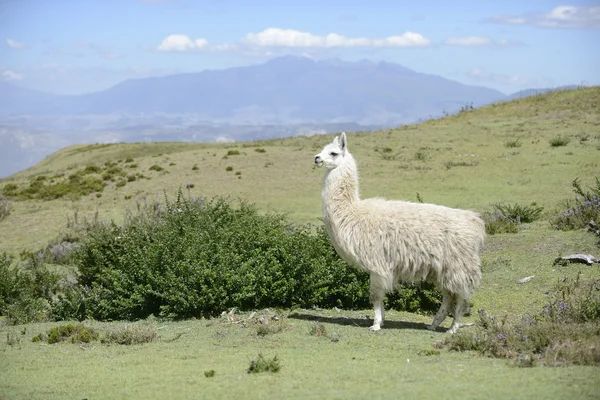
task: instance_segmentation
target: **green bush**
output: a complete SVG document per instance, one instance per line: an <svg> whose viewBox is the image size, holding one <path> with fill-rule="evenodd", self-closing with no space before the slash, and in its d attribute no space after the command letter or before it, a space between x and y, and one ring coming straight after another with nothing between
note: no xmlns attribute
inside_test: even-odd
<svg viewBox="0 0 600 400"><path fill-rule="evenodd" d="M551 146L552 147L559 147L566 146L570 141L571 140L567 137L563 136L559 136L552 138L549 142Z"/></svg>
<svg viewBox="0 0 600 400"><path fill-rule="evenodd" d="M519 366L533 366L537 364L560 366L572 364L583 365L600 365L600 280L581 281L578 276L576 280L564 279L549 293L548 302L538 314L525 316L512 320L506 317L498 318L488 315L483 309L479 310L479 322L474 330L461 331L445 340L442 344L452 350L461 351L473 350L492 357L513 359Z"/></svg>
<svg viewBox="0 0 600 400"><path fill-rule="evenodd" d="M0 195L0 221L1 221L7 217L9 216L12 211L12 203L7 197Z"/></svg>
<svg viewBox="0 0 600 400"><path fill-rule="evenodd" d="M530 223L535 221L539 219L544 208L538 205L534 202L530 204L532 205L524 206L518 204L510 205L504 205L500 203L493 205L494 209L502 214L507 217L520 223Z"/></svg>
<svg viewBox="0 0 600 400"><path fill-rule="evenodd" d="M92 318L100 320L135 320L152 315L171 318L183 318L219 315L223 310L235 307L242 310L270 307L331 307L360 308L369 307L369 290L368 275L346 264L337 256L323 228L290 225L282 215L262 215L253 206L243 203L237 208L221 197L208 202L182 198L180 193L177 202L143 207L148 211L129 217L124 225L99 225L83 238L72 255L79 269L79 286L65 294L57 306L63 318ZM411 286L388 298L388 306L414 311L433 311L439 304L440 297L431 285Z"/></svg>
<svg viewBox="0 0 600 400"><path fill-rule="evenodd" d="M514 148L521 147L522 143L520 142L520 138L516 138L518 139L510 140L509 140L504 143L504 147L509 148Z"/></svg>
<svg viewBox="0 0 600 400"><path fill-rule="evenodd" d="M68 340L72 343L89 343L92 341L96 341L99 339L99 335L97 331L80 323L75 324L66 324L55 327L48 330L45 336L41 334L37 336L38 340L34 336L33 341L41 341L44 336L48 344L53 344Z"/></svg>
<svg viewBox="0 0 600 400"><path fill-rule="evenodd" d="M53 296L59 289L59 275L48 270L41 262L36 255L31 256L23 265L19 265L4 253L0 253L0 315L6 316L9 322L14 324L48 320L51 316L51 304Z"/></svg>
<svg viewBox="0 0 600 400"><path fill-rule="evenodd" d="M18 190L18 185L14 183L7 183L9 184L5 184L2 189L2 194L5 196L10 197L15 196Z"/></svg>
<svg viewBox="0 0 600 400"><path fill-rule="evenodd" d="M502 213L500 210L496 210L491 212L489 211L483 213L483 217L485 224L485 229L487 234L491 235L505 233L519 233L519 222Z"/></svg>
<svg viewBox="0 0 600 400"><path fill-rule="evenodd" d="M251 360L250 365L247 371L249 373L255 373L268 372L277 373L281 367L279 363L279 360L277 356L271 359L267 359L261 354L259 354L256 360Z"/></svg>
<svg viewBox="0 0 600 400"><path fill-rule="evenodd" d="M529 223L539 219L544 207L538 206L534 201L531 205L523 206L518 204L510 205L505 205L498 203L493 205L493 211L484 212L483 217L485 223L486 233L491 235L503 233L518 233L520 223Z"/></svg>
<svg viewBox="0 0 600 400"><path fill-rule="evenodd" d="M116 326L104 335L101 340L102 343L129 345L148 343L156 340L157 336L157 330L155 325L151 323L140 323L138 324L127 324Z"/></svg>
<svg viewBox="0 0 600 400"><path fill-rule="evenodd" d="M95 192L102 192L106 184L99 178L87 175L100 171L99 167L91 165L84 169L72 174L65 180L45 182L48 180L40 177L30 180L29 185L20 190L15 185L10 187L9 191L6 190L7 186L12 184L5 185L3 193L24 200L31 199L52 200L68 196L74 199L77 199Z"/></svg>
<svg viewBox="0 0 600 400"><path fill-rule="evenodd" d="M165 170L162 167L156 164L155 164L150 167L149 166L149 170L153 170L159 172Z"/></svg>
<svg viewBox="0 0 600 400"><path fill-rule="evenodd" d="M550 220L551 224L556 230L571 230L585 228L591 220L600 223L600 178L596 177L596 187L589 187L588 191L584 191L577 178L572 182L573 190L576 195L573 201L566 201L564 210Z"/></svg>

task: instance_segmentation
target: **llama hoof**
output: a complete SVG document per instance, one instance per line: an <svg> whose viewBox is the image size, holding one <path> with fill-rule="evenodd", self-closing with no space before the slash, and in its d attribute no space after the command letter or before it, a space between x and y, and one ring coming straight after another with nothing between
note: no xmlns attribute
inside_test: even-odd
<svg viewBox="0 0 600 400"><path fill-rule="evenodd" d="M460 327L459 325L453 325L447 330L446 334L447 333L451 335L457 332Z"/></svg>
<svg viewBox="0 0 600 400"><path fill-rule="evenodd" d="M378 331L382 328L381 327L379 324L375 324L367 329L369 329L369 331Z"/></svg>

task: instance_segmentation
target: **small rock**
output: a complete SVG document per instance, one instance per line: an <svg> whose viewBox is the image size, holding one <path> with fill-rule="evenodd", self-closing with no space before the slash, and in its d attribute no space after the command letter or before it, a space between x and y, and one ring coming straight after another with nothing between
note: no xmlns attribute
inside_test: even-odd
<svg viewBox="0 0 600 400"><path fill-rule="evenodd" d="M529 281L535 277L535 275L531 276L529 276L521 279L516 282L519 284L523 284Z"/></svg>

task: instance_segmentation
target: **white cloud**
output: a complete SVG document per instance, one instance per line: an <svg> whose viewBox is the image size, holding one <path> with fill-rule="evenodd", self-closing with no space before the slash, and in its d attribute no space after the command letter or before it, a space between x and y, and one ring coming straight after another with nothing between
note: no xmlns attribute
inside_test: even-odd
<svg viewBox="0 0 600 400"><path fill-rule="evenodd" d="M492 17L486 20L489 22L512 25L529 25L546 28L561 28L584 29L600 29L600 6L580 7L565 5L558 6L548 12L539 12L520 15L500 15Z"/></svg>
<svg viewBox="0 0 600 400"><path fill-rule="evenodd" d="M208 47L208 42L206 39L200 38L193 40L186 35L182 34L173 34L166 37L160 44L157 48L158 51L171 52L178 52L195 51L204 49Z"/></svg>
<svg viewBox="0 0 600 400"><path fill-rule="evenodd" d="M20 73L10 70L7 69L2 72L2 79L9 82L14 81L20 81L24 79L24 75Z"/></svg>
<svg viewBox="0 0 600 400"><path fill-rule="evenodd" d="M411 47L426 46L430 44L430 40L418 33L408 32L398 36L391 36L383 39L361 38L349 38L336 33L332 33L322 36L310 34L312 33L288 29L270 28L258 33L250 33L246 35L242 41L244 44L265 47L300 47L307 48L311 47L320 48L359 47Z"/></svg>
<svg viewBox="0 0 600 400"><path fill-rule="evenodd" d="M469 36L465 37L451 37L445 40L445 45L458 46L494 46L498 47L519 46L524 45L523 41L508 39L493 39L489 37L483 36Z"/></svg>
<svg viewBox="0 0 600 400"><path fill-rule="evenodd" d="M15 40L10 38L6 38L6 44L11 48L15 50L21 50L27 48L27 44L23 42L19 42Z"/></svg>

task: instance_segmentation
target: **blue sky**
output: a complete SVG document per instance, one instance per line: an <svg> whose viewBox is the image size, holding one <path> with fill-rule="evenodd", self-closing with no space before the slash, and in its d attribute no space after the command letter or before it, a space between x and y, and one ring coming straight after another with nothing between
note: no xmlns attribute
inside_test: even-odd
<svg viewBox="0 0 600 400"><path fill-rule="evenodd" d="M365 59L394 62L420 72L439 75L465 83L490 87L509 93L532 87L553 87L569 84L600 85L600 1L485 0L455 1L433 0L407 1L307 0L28 0L0 0L0 79L22 86L55 93L75 94L105 89L126 79L256 64L287 54L306 55L317 59L338 58L349 61Z"/></svg>

